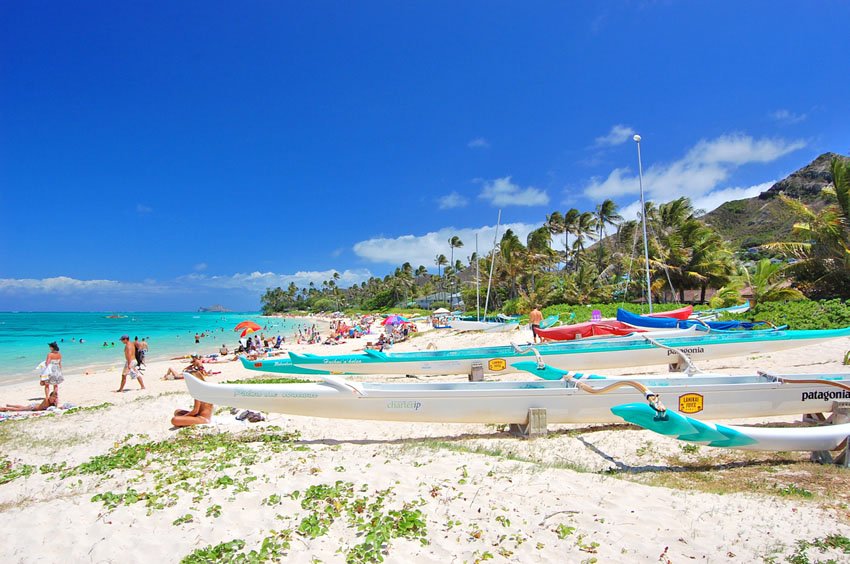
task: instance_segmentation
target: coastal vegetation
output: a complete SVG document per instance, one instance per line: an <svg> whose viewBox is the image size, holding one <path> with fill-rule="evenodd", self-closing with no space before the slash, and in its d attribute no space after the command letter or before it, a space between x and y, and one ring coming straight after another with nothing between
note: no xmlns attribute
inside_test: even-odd
<svg viewBox="0 0 850 564"><path fill-rule="evenodd" d="M509 314L526 314L535 303L547 307L546 313L576 312L576 321L582 321L582 307L592 304L606 316L616 313L609 304L617 304L638 312L631 306L645 301L646 289L643 231L639 220L624 220L613 200L605 200L591 211L572 208L563 213L556 210L545 216L542 226L530 232L524 241L510 228L502 234L496 250L480 257L473 253L464 261L454 257L465 245L456 235L447 240L446 251L435 256L436 275L423 264L416 267L407 261L383 278L375 277L347 288L339 287L339 273L318 285L269 288L261 298L263 313L291 311L379 310L410 307L455 307L461 302L468 312L485 306L485 292L476 293L476 282L485 285L492 267L493 277L488 309ZM701 214L686 196L659 205L647 201L644 212L647 220L650 292L659 310L667 304L692 303L723 307L750 299L753 305L811 299L850 299L850 159L835 155L826 163L824 155L807 168L821 166L812 174L821 184L799 188L802 169L761 196L784 207L784 216L794 218L786 240L766 242L756 247L736 248L728 242L737 238L719 226L725 223ZM727 206L733 211L742 207L744 200ZM809 203L791 196L805 194ZM786 192L770 192L783 185ZM826 308L832 310L838 307L831 301ZM794 306L790 306L790 317L795 317Z"/></svg>

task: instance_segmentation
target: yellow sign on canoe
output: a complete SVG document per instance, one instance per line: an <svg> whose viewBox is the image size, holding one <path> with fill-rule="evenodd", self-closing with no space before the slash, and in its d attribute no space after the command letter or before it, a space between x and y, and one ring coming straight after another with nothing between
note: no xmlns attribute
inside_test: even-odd
<svg viewBox="0 0 850 564"><path fill-rule="evenodd" d="M697 413L702 411L704 406L704 399L701 394L693 393L685 394L679 397L679 412L689 414Z"/></svg>
<svg viewBox="0 0 850 564"><path fill-rule="evenodd" d="M505 369L507 365L505 360L497 358L498 359L493 359L489 360L488 365L488 369L492 372L501 371Z"/></svg>

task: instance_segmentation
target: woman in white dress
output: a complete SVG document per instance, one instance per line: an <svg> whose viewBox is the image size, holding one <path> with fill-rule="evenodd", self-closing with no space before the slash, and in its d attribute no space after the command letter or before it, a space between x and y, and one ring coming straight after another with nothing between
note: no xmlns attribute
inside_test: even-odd
<svg viewBox="0 0 850 564"><path fill-rule="evenodd" d="M45 367L41 376L41 383L45 389L45 399L48 399L50 386L53 386L53 392L58 403L58 390L59 386L64 380L62 372L62 357L57 342L53 342L48 345L50 350L45 361Z"/></svg>

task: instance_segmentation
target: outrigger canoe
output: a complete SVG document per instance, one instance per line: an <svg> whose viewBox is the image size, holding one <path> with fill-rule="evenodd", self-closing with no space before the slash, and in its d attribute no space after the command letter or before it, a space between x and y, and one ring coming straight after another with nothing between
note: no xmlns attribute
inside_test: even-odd
<svg viewBox="0 0 850 564"><path fill-rule="evenodd" d="M850 327L841 329L817 330L742 331L697 333L694 327L684 335L667 337L650 333L638 333L626 336L545 344L524 349L514 346L489 347L448 350L387 353L371 350L356 354L325 356L306 354L289 353L292 364L301 368L329 371L334 374L412 374L416 375L471 374L474 364L481 364L484 374L501 374L518 371L510 365L516 361L534 357L536 351L548 365L567 370L589 370L680 363L679 350L695 361L762 354L820 343L832 339L850 336ZM253 369L273 372L286 371L262 361L262 365Z"/></svg>
<svg viewBox="0 0 850 564"><path fill-rule="evenodd" d="M716 308L694 312L690 317L691 319L712 320L716 319L720 314L730 314L737 315L745 313L750 309L750 303L748 299L744 304L741 304L724 308Z"/></svg>
<svg viewBox="0 0 850 564"><path fill-rule="evenodd" d="M486 321L464 320L455 319L448 322L452 329L459 331L474 331L497 332L507 332L516 330L520 327L518 322L503 321Z"/></svg>
<svg viewBox="0 0 850 564"><path fill-rule="evenodd" d="M556 341L570 341L585 338L589 338L613 336L624 336L632 333L645 331L615 320L607 321L591 321L580 323L549 328L538 328L536 334L544 339Z"/></svg>
<svg viewBox="0 0 850 564"><path fill-rule="evenodd" d="M647 330L685 328L698 325L712 329L721 330L752 329L760 328L765 330L776 329L765 321L748 322L732 320L728 321L705 321L698 319L683 319L652 317L635 314L618 307L617 320L635 327Z"/></svg>
<svg viewBox="0 0 850 564"><path fill-rule="evenodd" d="M688 306L673 310L644 314L645 317L658 318L668 318L684 320L689 318L693 313L693 306L688 305Z"/></svg>
<svg viewBox="0 0 850 564"><path fill-rule="evenodd" d="M261 358L253 360L249 359L244 356L240 356L239 359L243 367L252 370L258 370L272 372L291 374L313 375L320 374L330 374L328 370L309 369L293 365L289 358Z"/></svg>
<svg viewBox="0 0 850 564"><path fill-rule="evenodd" d="M187 375L185 379L189 392L195 399L216 405L306 416L347 419L418 422L471 423L526 423L530 408L545 408L547 423L611 423L623 420L611 410L641 398L642 394L624 385L622 380L607 379L589 380L593 388L607 393L588 393L570 380L513 382L409 383L358 383L332 376L320 376L323 382L306 384L212 384ZM686 379L658 377L641 379L639 384L653 390L669 411L709 419L780 416L831 411L834 402L850 400L850 391L839 386L850 386L850 375L789 375L780 377L760 374L751 376L701 375ZM794 383L795 380L819 379L820 383Z"/></svg>

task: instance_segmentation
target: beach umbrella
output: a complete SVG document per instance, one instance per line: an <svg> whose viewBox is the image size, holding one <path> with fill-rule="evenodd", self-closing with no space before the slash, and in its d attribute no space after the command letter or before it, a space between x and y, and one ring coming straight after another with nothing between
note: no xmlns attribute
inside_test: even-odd
<svg viewBox="0 0 850 564"><path fill-rule="evenodd" d="M247 336L249 334L256 332L260 330L260 328L255 329L251 327L245 327L240 336L243 337Z"/></svg>
<svg viewBox="0 0 850 564"><path fill-rule="evenodd" d="M387 317L382 323L384 325L400 325L405 323L410 321L401 315L394 314Z"/></svg>
<svg viewBox="0 0 850 564"><path fill-rule="evenodd" d="M238 331L250 328L254 331L258 331L262 328L258 324L250 320L246 320L241 322L234 327L234 331Z"/></svg>
<svg viewBox="0 0 850 564"><path fill-rule="evenodd" d="M442 314L448 314L451 312L450 311L444 308L440 308L436 310L432 313L435 314L439 315Z"/></svg>

